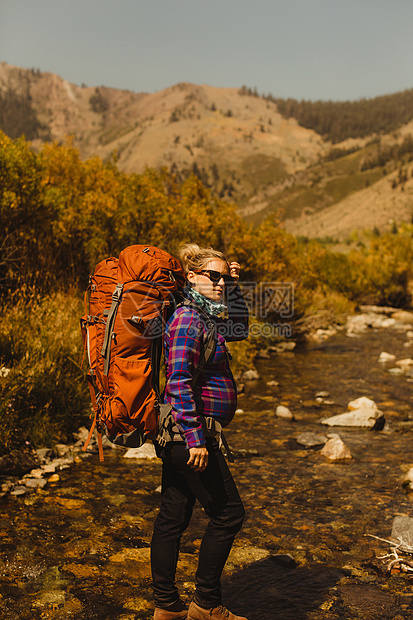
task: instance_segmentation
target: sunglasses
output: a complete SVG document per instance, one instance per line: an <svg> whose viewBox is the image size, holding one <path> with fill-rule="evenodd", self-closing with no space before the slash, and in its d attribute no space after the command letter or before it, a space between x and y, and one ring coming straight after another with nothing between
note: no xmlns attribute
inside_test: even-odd
<svg viewBox="0 0 413 620"><path fill-rule="evenodd" d="M221 277L224 281L224 283L232 283L236 280L233 277L227 274L222 274L221 272L214 270L206 269L202 269L204 270L195 271L195 273L207 275L207 276L211 281L212 283L217 284L221 279Z"/></svg>

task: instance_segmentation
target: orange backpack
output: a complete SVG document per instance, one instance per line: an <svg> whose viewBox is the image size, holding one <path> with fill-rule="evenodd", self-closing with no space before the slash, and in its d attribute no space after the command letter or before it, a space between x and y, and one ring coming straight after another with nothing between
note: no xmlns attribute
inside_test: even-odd
<svg viewBox="0 0 413 620"><path fill-rule="evenodd" d="M175 308L174 294L182 287L185 281L184 273L179 261L163 250L150 246L134 245L122 250L118 259L113 257L103 260L96 267L85 296L85 315L81 320L84 349L88 356L90 368L87 377L95 416L83 450L87 448L96 427L100 460L103 462L102 433L106 434L111 442L124 447L140 447L147 438L157 439L160 407L159 370L165 321Z"/></svg>

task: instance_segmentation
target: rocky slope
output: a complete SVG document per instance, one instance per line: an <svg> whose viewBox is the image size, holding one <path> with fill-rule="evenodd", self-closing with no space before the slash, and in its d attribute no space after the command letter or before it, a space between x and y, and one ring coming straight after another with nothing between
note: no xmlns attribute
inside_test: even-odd
<svg viewBox="0 0 413 620"><path fill-rule="evenodd" d="M413 206L412 152L409 156L365 169L363 165L368 157L413 135L413 122L388 136L375 136L334 145L335 150L341 150L338 157L330 158L332 146L313 131L302 127L293 119L285 119L279 114L275 103L239 89L181 83L156 93L136 93L104 87L77 86L56 75L0 63L0 128L12 137L24 134L37 149L45 141L71 139L84 158L96 155L106 160L115 155L119 168L127 172L140 172L147 167L166 167L184 175L194 172L221 197L235 201L246 218L258 222L271 213L278 212L287 229L298 235L343 239L355 229L389 228L393 222L411 221ZM397 182L401 165L406 177L402 184Z"/></svg>

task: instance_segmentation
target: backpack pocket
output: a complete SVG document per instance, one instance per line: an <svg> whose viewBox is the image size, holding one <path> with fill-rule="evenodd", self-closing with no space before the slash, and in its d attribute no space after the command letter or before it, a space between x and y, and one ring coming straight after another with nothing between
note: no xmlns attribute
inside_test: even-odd
<svg viewBox="0 0 413 620"><path fill-rule="evenodd" d="M139 360L115 356L112 369L112 378L114 390L110 405L111 413L111 424L122 432L129 432L133 427L141 429L145 433L157 433L158 413L156 403L156 396L152 382L152 367L149 359L143 359Z"/></svg>

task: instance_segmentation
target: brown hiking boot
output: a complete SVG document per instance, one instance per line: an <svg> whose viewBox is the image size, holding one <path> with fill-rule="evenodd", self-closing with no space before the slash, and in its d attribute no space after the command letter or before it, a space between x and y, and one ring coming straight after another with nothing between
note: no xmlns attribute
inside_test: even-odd
<svg viewBox="0 0 413 620"><path fill-rule="evenodd" d="M205 609L199 606L195 602L191 602L188 612L188 620L247 620L246 617L237 616L221 605L215 608L209 609Z"/></svg>
<svg viewBox="0 0 413 620"><path fill-rule="evenodd" d="M187 620L188 609L186 605L180 600L175 603L167 608L160 608L156 607L154 614L154 620Z"/></svg>

